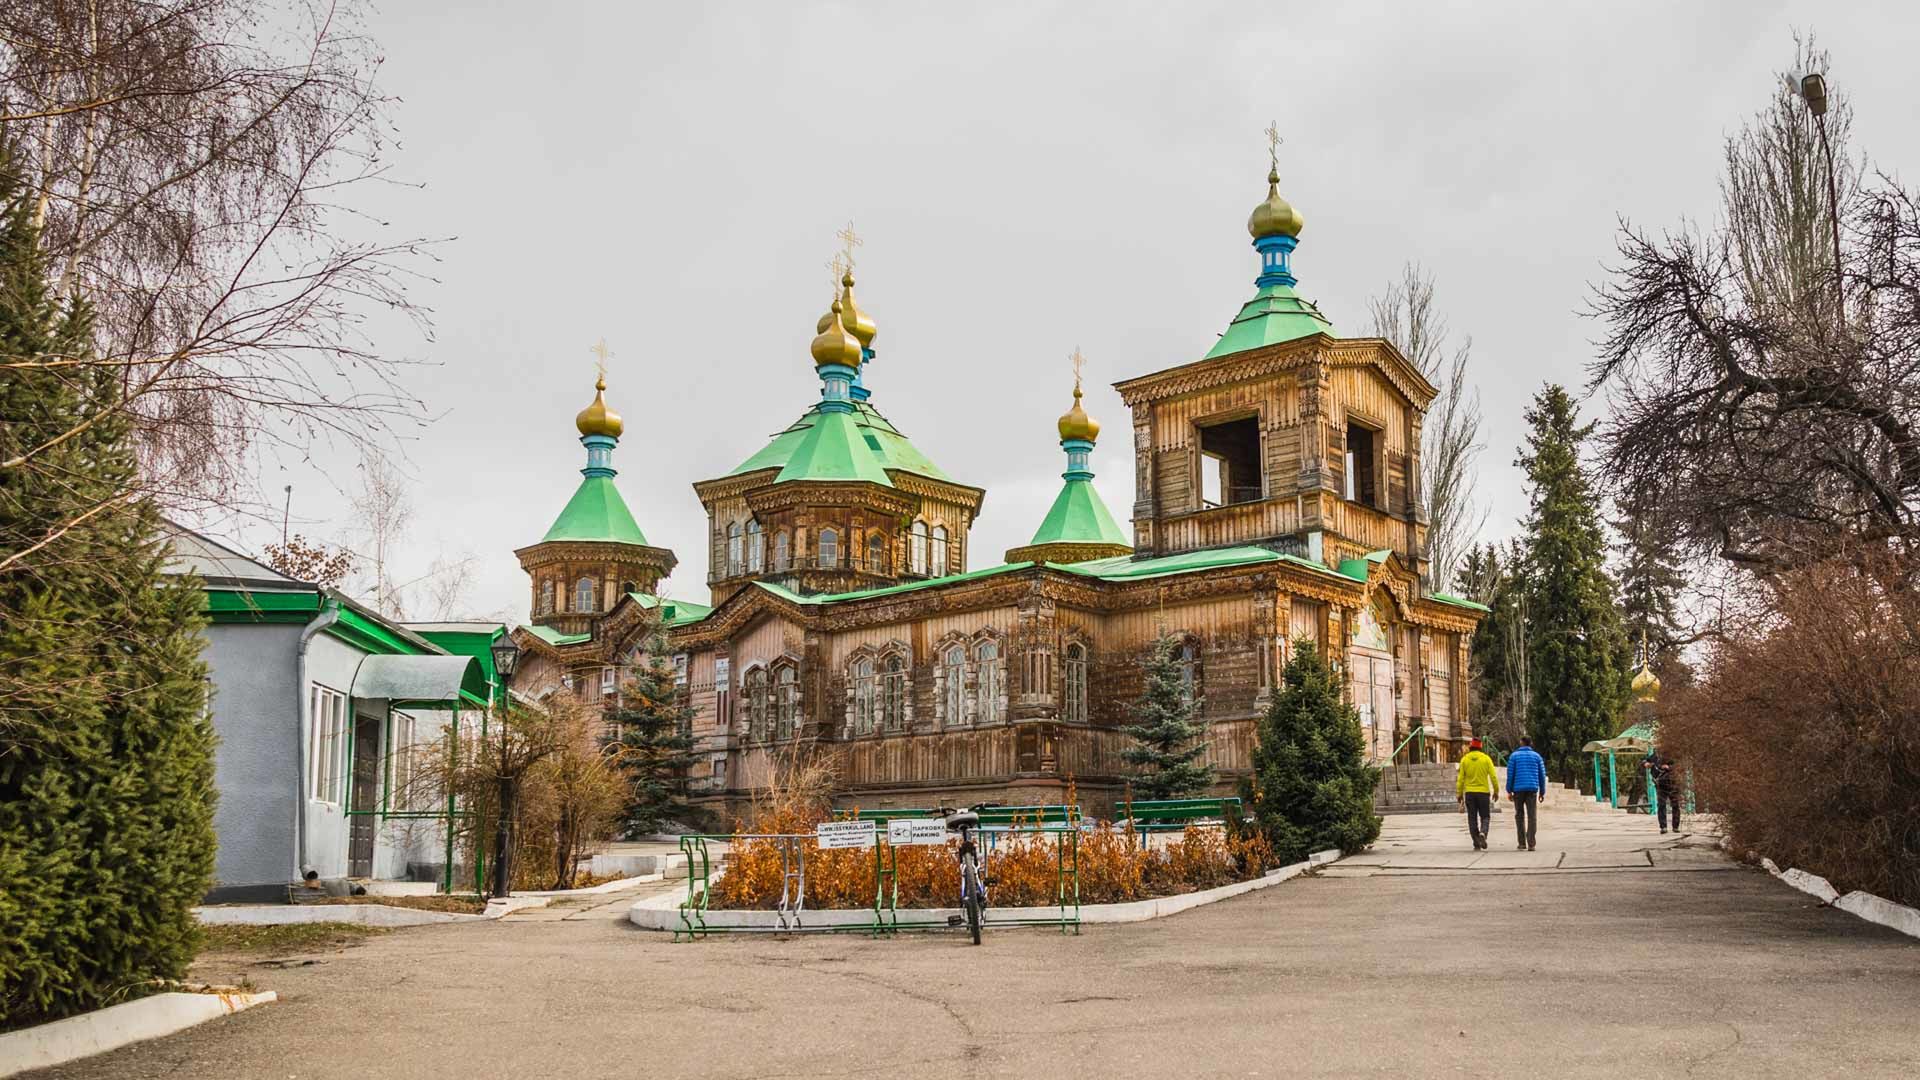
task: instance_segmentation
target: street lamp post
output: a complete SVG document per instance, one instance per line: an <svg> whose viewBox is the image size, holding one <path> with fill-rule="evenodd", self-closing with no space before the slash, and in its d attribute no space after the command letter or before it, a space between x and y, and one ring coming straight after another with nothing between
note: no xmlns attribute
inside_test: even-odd
<svg viewBox="0 0 1920 1080"><path fill-rule="evenodd" d="M509 733L506 713L509 695L508 685L521 652L509 631L501 635L491 646L498 695L495 706L499 711L500 752L495 833L494 871L491 895L496 898L510 895L510 866L509 821L511 812L512 783L506 772Z"/></svg>
<svg viewBox="0 0 1920 1080"><path fill-rule="evenodd" d="M1828 108L1828 96L1823 74L1817 73L1791 74L1786 77L1790 89L1805 102L1815 121L1827 166L1830 210L1830 230L1836 289L1836 299L1840 315L1844 320L1844 293L1841 275L1841 251L1838 215L1837 176L1825 119Z"/></svg>

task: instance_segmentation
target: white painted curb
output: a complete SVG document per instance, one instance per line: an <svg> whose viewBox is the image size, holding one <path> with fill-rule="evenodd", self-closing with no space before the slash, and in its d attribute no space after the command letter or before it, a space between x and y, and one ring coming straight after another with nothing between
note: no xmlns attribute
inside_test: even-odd
<svg viewBox="0 0 1920 1080"><path fill-rule="evenodd" d="M1770 874L1791 887L1820 899L1822 903L1915 938L1920 938L1920 909L1890 901L1873 894L1856 890L1841 896L1826 879L1795 868L1780 870L1772 860L1762 858L1762 865Z"/></svg>
<svg viewBox="0 0 1920 1080"><path fill-rule="evenodd" d="M193 909L196 918L204 925L281 925L336 922L370 926L397 927L494 920L516 910L547 906L551 901L551 895L518 894L512 897L490 901L483 913L470 914L432 911L376 904L240 904L197 907Z"/></svg>
<svg viewBox="0 0 1920 1080"><path fill-rule="evenodd" d="M1082 905L1079 910L1081 924L1131 923L1161 918L1276 885L1342 857L1337 848L1311 854L1308 860L1265 872L1261 877L1201 891L1123 903ZM686 895L676 890L635 901L629 910L629 921L645 930L672 931L683 928L679 909ZM781 926L779 912L760 910L709 910L704 914L707 927L719 929L777 929ZM826 909L801 911L799 921L802 927L866 926L874 922L872 909ZM996 918L1016 920L1049 920L1060 918L1059 906L990 908L985 925L991 929ZM958 908L902 909L896 913L901 921L943 920L962 913Z"/></svg>
<svg viewBox="0 0 1920 1080"><path fill-rule="evenodd" d="M88 1013L0 1035L0 1078L29 1070L44 1068L109 1051L129 1044L169 1035L204 1022L277 1000L275 991L251 993L230 991L214 993L162 993Z"/></svg>
<svg viewBox="0 0 1920 1080"><path fill-rule="evenodd" d="M515 897L543 897L554 898L611 893L642 884L661 881L665 876L663 872L653 872L607 882L594 886L569 890L530 891L524 890L515 892Z"/></svg>

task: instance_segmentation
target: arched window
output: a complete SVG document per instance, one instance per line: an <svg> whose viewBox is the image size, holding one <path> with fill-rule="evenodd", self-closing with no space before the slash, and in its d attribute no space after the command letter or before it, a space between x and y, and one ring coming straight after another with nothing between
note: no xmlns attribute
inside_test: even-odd
<svg viewBox="0 0 1920 1080"><path fill-rule="evenodd" d="M1084 645L1077 643L1068 644L1065 655L1065 667L1063 716L1068 722L1085 723L1088 719L1088 674L1087 651Z"/></svg>
<svg viewBox="0 0 1920 1080"><path fill-rule="evenodd" d="M944 721L948 726L958 726L966 721L966 651L960 644L954 644L947 649L942 658L942 697Z"/></svg>
<svg viewBox="0 0 1920 1080"><path fill-rule="evenodd" d="M747 673L744 680L744 686L748 707L748 735L750 739L763 740L768 737L771 705L767 671L757 667Z"/></svg>
<svg viewBox="0 0 1920 1080"><path fill-rule="evenodd" d="M775 534L774 543L774 571L779 572L786 572L790 567L791 556L789 534L784 530Z"/></svg>
<svg viewBox="0 0 1920 1080"><path fill-rule="evenodd" d="M876 574L887 574L886 557L886 542L884 534L876 529L868 533L867 542L867 571Z"/></svg>
<svg viewBox="0 0 1920 1080"><path fill-rule="evenodd" d="M1183 688L1187 697L1190 701L1198 698L1200 691L1200 659L1197 644L1190 639L1180 645L1177 654Z"/></svg>
<svg viewBox="0 0 1920 1080"><path fill-rule="evenodd" d="M555 600L555 582L550 578L542 581L540 596L540 611L543 615L553 612Z"/></svg>
<svg viewBox="0 0 1920 1080"><path fill-rule="evenodd" d="M886 660L883 690L883 724L887 731L903 730L907 687L906 665L900 657L894 656Z"/></svg>
<svg viewBox="0 0 1920 1080"><path fill-rule="evenodd" d="M837 532L831 528L821 528L818 534L818 567L825 569L833 569L839 566L838 537Z"/></svg>
<svg viewBox="0 0 1920 1080"><path fill-rule="evenodd" d="M729 524L727 532L727 577L739 576L743 570L741 527L738 522Z"/></svg>
<svg viewBox="0 0 1920 1080"><path fill-rule="evenodd" d="M756 574L762 572L764 551L763 544L762 528L757 520L750 520L747 524L745 532L745 553L746 569L749 574Z"/></svg>
<svg viewBox="0 0 1920 1080"><path fill-rule="evenodd" d="M874 730L877 692L874 664L870 659L862 659L853 666L851 676L853 694L854 728L856 734L868 734Z"/></svg>
<svg viewBox="0 0 1920 1080"><path fill-rule="evenodd" d="M943 576L950 573L948 547L948 529L943 525L933 527L931 535L931 571L934 576Z"/></svg>
<svg viewBox="0 0 1920 1080"><path fill-rule="evenodd" d="M583 577L575 584L573 610L577 612L590 612L596 610L595 597L595 583L591 577Z"/></svg>
<svg viewBox="0 0 1920 1080"><path fill-rule="evenodd" d="M798 719L798 696L797 671L791 666L782 666L777 671L775 678L776 686L775 696L776 719L775 734L777 739L786 740L794 735Z"/></svg>
<svg viewBox="0 0 1920 1080"><path fill-rule="evenodd" d="M1004 688L1004 665L997 642L988 641L980 643L976 650L978 665L977 698L978 722L982 724L1000 723L1003 719L1002 696Z"/></svg>
<svg viewBox="0 0 1920 1080"><path fill-rule="evenodd" d="M914 521L911 527L910 542L910 571L915 574L926 574L928 563L928 528L924 521Z"/></svg>

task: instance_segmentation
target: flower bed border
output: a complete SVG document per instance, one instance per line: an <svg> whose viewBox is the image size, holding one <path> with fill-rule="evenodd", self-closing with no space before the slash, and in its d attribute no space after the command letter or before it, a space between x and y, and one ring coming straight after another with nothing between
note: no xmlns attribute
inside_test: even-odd
<svg viewBox="0 0 1920 1080"><path fill-rule="evenodd" d="M1198 891L1129 902L1080 905L1080 923L1130 923L1165 917L1278 884L1343 857L1336 848L1311 854L1307 860L1265 872L1261 877ZM675 890L636 901L629 910L629 922L642 929L672 932L685 930L680 907L687 901ZM771 910L706 908L704 914L706 931L781 932L781 913ZM799 915L801 932L833 930L876 930L875 915L871 908L803 910ZM994 928L995 916L1022 921L1024 925L1058 925L1058 906L989 909L985 927ZM902 909L919 919L942 920L961 913L958 908ZM935 928L902 923L900 931ZM724 866L712 875L715 880L724 872Z"/></svg>
<svg viewBox="0 0 1920 1080"><path fill-rule="evenodd" d="M278 1000L274 991L250 992L230 990L215 992L166 992L0 1035L0 1078L102 1054L134 1043L170 1035L205 1022Z"/></svg>
<svg viewBox="0 0 1920 1080"><path fill-rule="evenodd" d="M490 901L485 911L471 914L433 911L378 904L244 904L203 906L192 909L201 924L275 925L335 922L374 926L397 927L495 920L515 910L547 906L554 895L516 895L508 898Z"/></svg>

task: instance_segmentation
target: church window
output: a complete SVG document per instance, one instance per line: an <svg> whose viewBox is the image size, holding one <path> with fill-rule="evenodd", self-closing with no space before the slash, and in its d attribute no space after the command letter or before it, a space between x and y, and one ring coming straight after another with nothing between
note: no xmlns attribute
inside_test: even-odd
<svg viewBox="0 0 1920 1080"><path fill-rule="evenodd" d="M1002 693L1004 688L1004 665L997 642L988 641L980 644L975 651L978 662L977 721L983 724L991 724L1003 721Z"/></svg>
<svg viewBox="0 0 1920 1080"><path fill-rule="evenodd" d="M792 737L795 732L798 718L798 696L797 671L791 666L781 666L776 673L776 738L784 740Z"/></svg>
<svg viewBox="0 0 1920 1080"><path fill-rule="evenodd" d="M540 597L540 614L551 614L554 608L555 586L554 581L550 578L542 581Z"/></svg>
<svg viewBox="0 0 1920 1080"><path fill-rule="evenodd" d="M1088 667L1086 646L1074 642L1066 648L1063 715L1068 722L1085 723L1088 719Z"/></svg>
<svg viewBox="0 0 1920 1080"><path fill-rule="evenodd" d="M931 535L930 557L931 571L934 576L941 576L949 574L948 531L945 525L933 527Z"/></svg>
<svg viewBox="0 0 1920 1080"><path fill-rule="evenodd" d="M739 522L729 524L727 532L727 577L734 577L740 575L743 569L742 552L742 537Z"/></svg>
<svg viewBox="0 0 1920 1080"><path fill-rule="evenodd" d="M877 688L873 661L863 659L855 663L852 670L854 724L855 734L868 734L873 731L876 707Z"/></svg>
<svg viewBox="0 0 1920 1080"><path fill-rule="evenodd" d="M745 534L745 559L747 572L753 574L761 573L763 566L763 539L761 526L757 520L750 520L747 524Z"/></svg>
<svg viewBox="0 0 1920 1080"><path fill-rule="evenodd" d="M839 566L838 535L833 528L822 528L818 535L818 567L825 569L833 569Z"/></svg>
<svg viewBox="0 0 1920 1080"><path fill-rule="evenodd" d="M928 528L924 521L914 521L911 527L910 544L910 568L912 573L923 575L927 573L928 559Z"/></svg>
<svg viewBox="0 0 1920 1080"><path fill-rule="evenodd" d="M965 711L966 651L961 645L956 644L947 649L942 659L942 693L945 722L949 725L959 725L965 721Z"/></svg>
<svg viewBox="0 0 1920 1080"><path fill-rule="evenodd" d="M596 610L595 597L595 583L591 577L581 577L575 585L573 609L577 612L590 612Z"/></svg>
<svg viewBox="0 0 1920 1080"><path fill-rule="evenodd" d="M1376 455L1377 432L1367 427L1350 421L1347 427L1344 466L1344 494L1346 499L1373 506L1379 506Z"/></svg>
<svg viewBox="0 0 1920 1080"><path fill-rule="evenodd" d="M760 667L748 672L743 681L748 704L748 737L754 740L763 740L768 738L771 708L771 697L767 671Z"/></svg>
<svg viewBox="0 0 1920 1080"><path fill-rule="evenodd" d="M1200 666L1198 645L1190 639L1180 645L1177 651L1177 661L1180 667L1181 679L1184 692L1189 701L1196 700L1200 690Z"/></svg>
<svg viewBox="0 0 1920 1080"><path fill-rule="evenodd" d="M1201 474L1200 492L1203 506L1210 507L1257 501L1263 497L1262 475L1260 467L1261 440L1258 417L1248 416L1222 422L1199 426L1197 432Z"/></svg>
<svg viewBox="0 0 1920 1080"><path fill-rule="evenodd" d="M905 703L907 688L907 676L904 661L897 655L886 660L883 693L883 724L887 731L901 731L904 726Z"/></svg>
<svg viewBox="0 0 1920 1080"><path fill-rule="evenodd" d="M875 530L869 532L867 539L867 569L871 574L887 574L886 557L886 539L882 532Z"/></svg>
<svg viewBox="0 0 1920 1080"><path fill-rule="evenodd" d="M790 567L790 543L789 534L783 530L775 534L774 543L774 571L779 572L786 572Z"/></svg>

